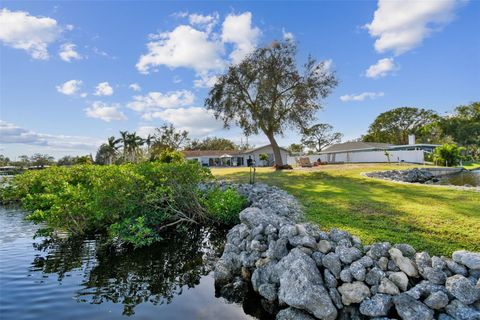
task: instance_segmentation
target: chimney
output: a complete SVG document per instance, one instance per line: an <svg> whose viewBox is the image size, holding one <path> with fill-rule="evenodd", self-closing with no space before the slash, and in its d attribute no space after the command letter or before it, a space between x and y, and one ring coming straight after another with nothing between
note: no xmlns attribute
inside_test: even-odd
<svg viewBox="0 0 480 320"><path fill-rule="evenodd" d="M414 134L410 134L409 136L408 134L408 145L413 145L417 144L415 142L415 136Z"/></svg>

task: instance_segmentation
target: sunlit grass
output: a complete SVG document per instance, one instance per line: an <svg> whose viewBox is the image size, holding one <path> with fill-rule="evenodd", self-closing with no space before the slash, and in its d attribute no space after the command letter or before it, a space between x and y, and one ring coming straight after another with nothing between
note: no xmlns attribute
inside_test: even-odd
<svg viewBox="0 0 480 320"><path fill-rule="evenodd" d="M361 238L364 242L387 241L394 243L408 242L419 250L427 250L432 254L447 254L459 249L480 251L480 193L471 191L465 191L449 188L402 184L373 179L362 176L362 172L399 169L398 165L367 164L361 165L351 165L331 165L310 169L298 169L291 171L276 172L269 168L257 168L257 181L281 187L297 197L305 209L307 220L314 222L327 229L335 227L347 230ZM220 168L211 170L218 179L227 179L238 182L249 182L249 168ZM401 170L412 166L402 165Z"/></svg>

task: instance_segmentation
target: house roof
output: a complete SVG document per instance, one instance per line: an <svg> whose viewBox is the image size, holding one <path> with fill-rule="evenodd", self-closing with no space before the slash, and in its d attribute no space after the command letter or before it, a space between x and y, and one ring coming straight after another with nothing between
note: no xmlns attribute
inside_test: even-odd
<svg viewBox="0 0 480 320"><path fill-rule="evenodd" d="M388 148L393 145L388 143L365 142L359 142L348 142L336 144L330 146L323 150L322 152L329 153L336 152L349 151L365 149L383 149Z"/></svg>
<svg viewBox="0 0 480 320"><path fill-rule="evenodd" d="M249 149L242 151L243 154L246 154L251 153L266 147L270 147L272 145L268 144L270 145L265 145L260 147ZM288 152L288 150L282 147L279 147L280 149Z"/></svg>

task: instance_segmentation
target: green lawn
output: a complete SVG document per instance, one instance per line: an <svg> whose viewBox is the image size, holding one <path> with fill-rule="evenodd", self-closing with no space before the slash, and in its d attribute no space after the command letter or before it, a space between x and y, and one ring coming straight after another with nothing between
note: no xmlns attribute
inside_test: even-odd
<svg viewBox="0 0 480 320"><path fill-rule="evenodd" d="M463 165L464 168L469 170L478 169L480 168L480 162L465 162Z"/></svg>
<svg viewBox="0 0 480 320"><path fill-rule="evenodd" d="M312 169L298 169L291 171L276 172L269 168L257 168L257 181L281 187L295 196L304 207L307 220L318 223L321 227L327 229L335 227L347 230L358 236L366 243L378 241L388 241L392 243L409 243L419 250L426 250L433 254L449 255L454 251L460 249L480 251L480 193L439 187L401 184L368 178L360 175L362 172L399 169L399 165L381 165L375 164L353 165L330 165ZM220 168L211 170L218 179L226 179L238 182L248 182L248 168ZM401 170L409 167L401 165Z"/></svg>

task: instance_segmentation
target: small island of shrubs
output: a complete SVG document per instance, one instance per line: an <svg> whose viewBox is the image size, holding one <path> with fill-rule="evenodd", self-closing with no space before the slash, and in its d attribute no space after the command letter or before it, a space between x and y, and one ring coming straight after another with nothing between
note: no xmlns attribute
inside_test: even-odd
<svg viewBox="0 0 480 320"><path fill-rule="evenodd" d="M46 232L63 231L71 235L84 236L102 233L108 235L113 242L136 247L146 246L160 240L164 231L190 224L208 224L231 225L237 222L238 214L248 203L235 189L221 189L210 183L213 178L208 168L203 168L196 162L189 162L180 157L173 155L167 163L159 161L102 166L89 164L66 167L55 166L41 170L29 171L15 176L0 188L0 203L17 203L29 213L27 219L44 224Z"/></svg>

